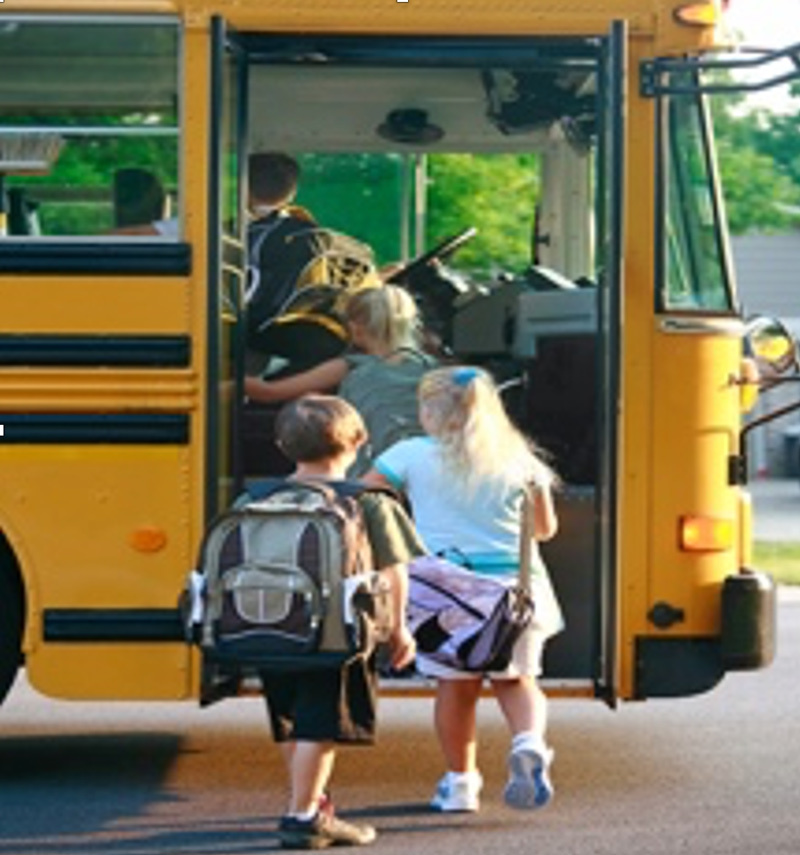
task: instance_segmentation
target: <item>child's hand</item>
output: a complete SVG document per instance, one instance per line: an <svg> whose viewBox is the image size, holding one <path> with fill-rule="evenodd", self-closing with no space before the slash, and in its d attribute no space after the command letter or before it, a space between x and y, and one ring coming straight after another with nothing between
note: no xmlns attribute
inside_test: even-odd
<svg viewBox="0 0 800 855"><path fill-rule="evenodd" d="M408 628L404 625L392 633L389 640L392 667L399 670L411 664L415 657L416 653L416 642L413 635Z"/></svg>

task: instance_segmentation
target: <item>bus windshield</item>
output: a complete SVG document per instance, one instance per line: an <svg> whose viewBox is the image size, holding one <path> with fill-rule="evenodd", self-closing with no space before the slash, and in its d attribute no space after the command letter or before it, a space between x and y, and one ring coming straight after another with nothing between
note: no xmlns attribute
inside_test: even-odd
<svg viewBox="0 0 800 855"><path fill-rule="evenodd" d="M705 104L697 94L670 97L663 116L661 128L663 181L661 190L664 201L660 224L665 233L665 257L661 288L661 308L665 310L698 311L731 311L733 304L726 266L721 224L720 200L713 190L719 185L714 179L715 167L710 127L705 110Z"/></svg>

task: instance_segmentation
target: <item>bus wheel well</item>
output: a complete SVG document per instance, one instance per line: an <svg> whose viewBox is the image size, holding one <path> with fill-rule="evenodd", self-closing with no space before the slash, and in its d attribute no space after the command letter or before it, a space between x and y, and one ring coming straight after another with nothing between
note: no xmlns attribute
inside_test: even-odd
<svg viewBox="0 0 800 855"><path fill-rule="evenodd" d="M22 643L25 615L25 595L19 563L8 541L0 530L0 704L4 700L12 685L19 667L22 662Z"/></svg>

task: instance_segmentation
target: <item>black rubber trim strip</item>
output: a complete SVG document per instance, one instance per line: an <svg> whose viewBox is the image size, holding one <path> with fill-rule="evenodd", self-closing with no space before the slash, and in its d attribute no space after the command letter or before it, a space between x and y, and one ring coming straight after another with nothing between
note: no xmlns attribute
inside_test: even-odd
<svg viewBox="0 0 800 855"><path fill-rule="evenodd" d="M28 334L0 334L0 366L96 367L187 368L191 362L191 338L185 335L164 336L152 335L50 335Z"/></svg>
<svg viewBox="0 0 800 855"><path fill-rule="evenodd" d="M393 37L328 36L281 34L240 33L237 38L247 53L250 64L278 63L326 66L334 65L414 67L505 67L567 70L576 62L595 60L598 53L597 38L573 37L554 38L532 37Z"/></svg>
<svg viewBox="0 0 800 855"><path fill-rule="evenodd" d="M44 611L44 641L51 642L184 642L185 637L179 609L130 609L48 609Z"/></svg>
<svg viewBox="0 0 800 855"><path fill-rule="evenodd" d="M35 274L66 274L170 275L185 276L191 272L191 245L186 243L147 242L140 244L108 242L49 242L45 240L17 240L4 238L0 245L0 273Z"/></svg>
<svg viewBox="0 0 800 855"><path fill-rule="evenodd" d="M190 441L189 416L185 414L159 413L130 413L110 414L106 413L40 414L0 414L0 425L2 429L0 444L119 444L186 445Z"/></svg>

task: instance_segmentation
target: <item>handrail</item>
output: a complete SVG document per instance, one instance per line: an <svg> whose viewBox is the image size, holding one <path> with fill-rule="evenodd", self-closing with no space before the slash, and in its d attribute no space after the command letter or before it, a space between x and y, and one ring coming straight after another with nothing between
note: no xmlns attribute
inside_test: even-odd
<svg viewBox="0 0 800 855"><path fill-rule="evenodd" d="M704 57L660 57L643 61L640 66L640 94L644 97L654 97L664 95L736 93L758 91L800 79L800 42L787 47L778 49L765 49L743 46L738 51L759 54L755 59ZM676 72L726 70L749 70L770 64L787 58L794 64L794 69L760 81L715 81L703 82L696 76L691 83L674 84L667 76Z"/></svg>

